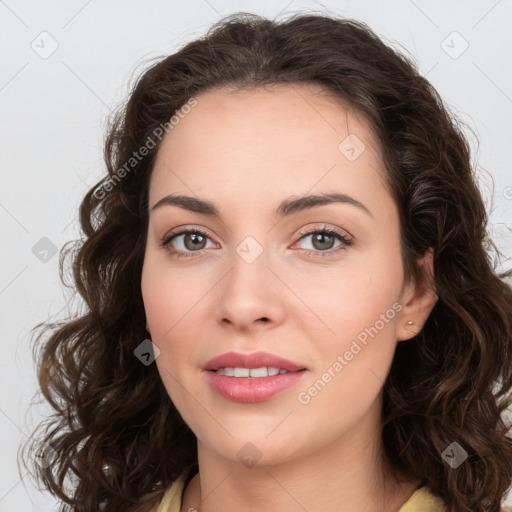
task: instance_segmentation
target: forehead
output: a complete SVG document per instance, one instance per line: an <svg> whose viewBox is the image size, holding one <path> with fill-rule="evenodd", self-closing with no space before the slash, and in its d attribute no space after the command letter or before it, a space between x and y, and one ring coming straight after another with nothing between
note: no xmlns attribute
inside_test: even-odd
<svg viewBox="0 0 512 512"><path fill-rule="evenodd" d="M156 159L150 186L150 205L165 193L182 192L189 195L217 193L228 196L246 196L244 201L255 201L293 194L303 194L312 189L329 191L334 188L365 195L385 193L384 168L379 149L370 124L363 115L349 107L318 86L307 84L281 85L237 91L225 89L210 90L197 96L197 103L165 136Z"/></svg>

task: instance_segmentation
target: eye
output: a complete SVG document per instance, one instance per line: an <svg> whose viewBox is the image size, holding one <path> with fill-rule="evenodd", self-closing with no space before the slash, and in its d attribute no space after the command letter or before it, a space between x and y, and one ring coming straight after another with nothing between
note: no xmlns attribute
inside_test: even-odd
<svg viewBox="0 0 512 512"><path fill-rule="evenodd" d="M305 249L306 253L313 256L326 256L336 254L340 251L344 250L352 244L352 239L348 237L340 231L334 228L328 228L326 225L324 228L311 230L301 233L301 237L299 241L305 240L312 236L311 243L312 249ZM334 245L337 238L340 242L338 246Z"/></svg>
<svg viewBox="0 0 512 512"><path fill-rule="evenodd" d="M194 252L199 252L205 249L205 245L209 237L206 233L196 228L191 229L184 229L176 233L172 233L168 234L161 240L160 245L172 254L178 257L192 257ZM177 250L173 244L176 239L178 247Z"/></svg>

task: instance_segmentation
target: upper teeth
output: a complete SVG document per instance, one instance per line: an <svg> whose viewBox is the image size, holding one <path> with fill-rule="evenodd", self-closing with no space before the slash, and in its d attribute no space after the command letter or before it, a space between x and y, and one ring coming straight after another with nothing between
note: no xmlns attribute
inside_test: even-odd
<svg viewBox="0 0 512 512"><path fill-rule="evenodd" d="M251 368L253 369L245 368L232 368L224 367L216 370L216 373L227 376L234 377L261 377L274 376L278 374L283 374L288 373L288 371L274 367L269 367Z"/></svg>

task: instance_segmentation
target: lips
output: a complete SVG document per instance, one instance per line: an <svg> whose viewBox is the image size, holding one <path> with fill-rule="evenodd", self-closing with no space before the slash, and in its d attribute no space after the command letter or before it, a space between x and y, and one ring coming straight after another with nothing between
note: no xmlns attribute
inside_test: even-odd
<svg viewBox="0 0 512 512"><path fill-rule="evenodd" d="M252 369L264 367L272 367L277 368L291 372L295 372L306 369L306 367L276 355L264 352L259 352L251 354L241 354L234 352L230 352L216 357L210 360L205 364L204 369L214 371L220 368L245 368Z"/></svg>
<svg viewBox="0 0 512 512"><path fill-rule="evenodd" d="M206 363L203 373L210 388L219 395L225 399L236 402L254 403L266 401L298 384L308 372L306 367L270 353L261 352L250 354L241 354L230 352L214 358ZM250 371L255 370L259 374L264 370L269 370L268 376L245 376ZM230 373L234 371L235 376L230 376L225 373L230 368ZM242 372L242 376L235 375Z"/></svg>

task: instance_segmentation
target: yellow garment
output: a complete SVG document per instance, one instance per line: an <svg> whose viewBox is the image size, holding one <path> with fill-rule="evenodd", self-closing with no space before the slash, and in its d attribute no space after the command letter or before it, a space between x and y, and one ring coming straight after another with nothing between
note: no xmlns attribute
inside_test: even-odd
<svg viewBox="0 0 512 512"><path fill-rule="evenodd" d="M180 512L182 496L184 489L186 476L184 472L171 486L165 493L158 507L154 512Z"/></svg>
<svg viewBox="0 0 512 512"><path fill-rule="evenodd" d="M429 492L427 488L424 486L416 490L405 504L400 508L398 512L443 512L446 510L443 502L438 498Z"/></svg>
<svg viewBox="0 0 512 512"><path fill-rule="evenodd" d="M429 492L426 487L421 487L415 491L407 502L400 508L398 512L445 512L445 508L441 500L436 497ZM182 495L185 483L185 473L178 479L172 485L166 492L163 498L155 512L180 512Z"/></svg>

